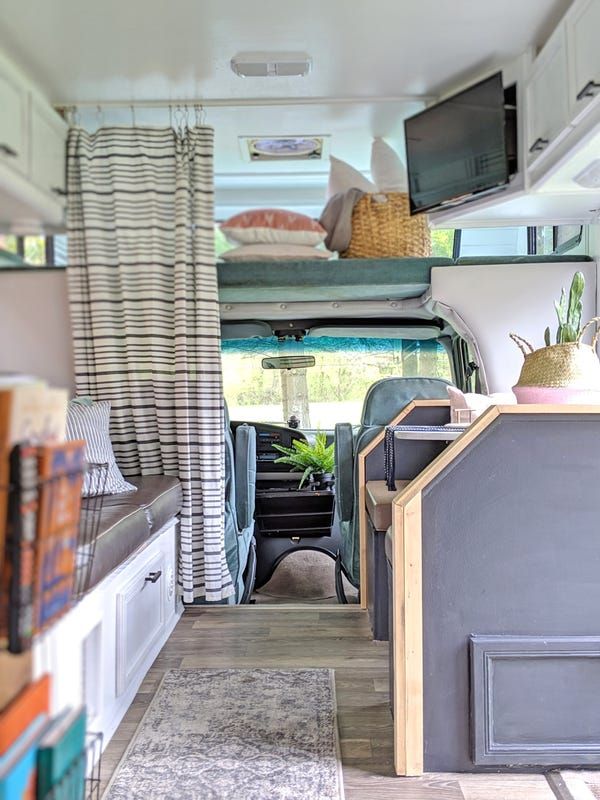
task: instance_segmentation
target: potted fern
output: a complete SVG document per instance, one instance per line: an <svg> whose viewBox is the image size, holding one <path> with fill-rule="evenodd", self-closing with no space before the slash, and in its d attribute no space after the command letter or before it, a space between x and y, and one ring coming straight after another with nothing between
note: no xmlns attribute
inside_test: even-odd
<svg viewBox="0 0 600 800"><path fill-rule="evenodd" d="M545 347L536 349L524 338L513 333L509 334L524 355L524 363L517 383L513 390L519 403L600 403L600 363L596 354L596 346L599 334L598 325L600 318L596 317L581 326L582 300L585 284L584 275L580 272L575 272L568 295L562 288L560 299L555 302L558 324L555 344L551 344L551 332L549 326L544 333ZM582 342L586 329L596 323L596 330L590 346Z"/></svg>
<svg viewBox="0 0 600 800"><path fill-rule="evenodd" d="M334 454L334 444L327 445L326 433L318 432L313 443L302 440L294 439L290 448L273 443L273 447L284 454L274 462L291 465L295 471L303 472L298 486L300 490L308 479L316 486L325 486L333 484Z"/></svg>

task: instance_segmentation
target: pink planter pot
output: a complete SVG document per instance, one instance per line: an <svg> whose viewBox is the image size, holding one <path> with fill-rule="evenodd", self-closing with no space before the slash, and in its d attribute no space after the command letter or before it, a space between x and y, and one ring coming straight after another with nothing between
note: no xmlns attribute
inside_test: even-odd
<svg viewBox="0 0 600 800"><path fill-rule="evenodd" d="M513 391L519 404L573 404L600 405L600 391L584 389L579 389L564 387L559 388L527 386L514 386Z"/></svg>

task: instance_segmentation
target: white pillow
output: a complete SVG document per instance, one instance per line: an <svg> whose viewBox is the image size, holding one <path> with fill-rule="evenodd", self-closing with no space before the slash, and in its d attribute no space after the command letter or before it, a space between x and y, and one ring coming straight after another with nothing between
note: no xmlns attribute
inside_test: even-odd
<svg viewBox="0 0 600 800"><path fill-rule="evenodd" d="M327 259L331 258L333 254L327 250L306 245L257 243L244 245L227 251L221 254L220 258L227 262L248 261L277 261L290 260L297 261L304 260Z"/></svg>
<svg viewBox="0 0 600 800"><path fill-rule="evenodd" d="M377 191L377 187L360 172L347 163L330 155L330 169L327 193L328 200L337 193L344 193L353 188L357 188L367 193L372 193Z"/></svg>
<svg viewBox="0 0 600 800"><path fill-rule="evenodd" d="M68 404L66 436L67 440L82 439L86 442L85 455L86 461L91 464L108 464L105 484L93 471L85 474L82 492L83 497L92 496L103 490L102 494L117 494L137 491L137 487L127 482L121 473L115 458L109 433L110 413L110 401L91 402L88 398L74 399Z"/></svg>
<svg viewBox="0 0 600 800"><path fill-rule="evenodd" d="M394 149L379 137L373 140L371 151L371 174L379 192L407 192L408 184L406 167Z"/></svg>
<svg viewBox="0 0 600 800"><path fill-rule="evenodd" d="M504 393L492 393L490 396L476 393L464 393L456 387L452 386L447 386L447 390L450 401L451 417L451 424L460 424L465 423L469 424L489 407L493 405L511 405L517 403L516 397L512 392ZM468 410L470 414L466 415L459 412ZM463 416L468 416L468 419L464 419Z"/></svg>

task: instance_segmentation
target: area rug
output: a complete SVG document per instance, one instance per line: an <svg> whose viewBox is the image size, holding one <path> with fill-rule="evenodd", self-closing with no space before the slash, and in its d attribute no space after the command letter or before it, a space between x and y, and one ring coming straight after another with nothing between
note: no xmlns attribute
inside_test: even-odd
<svg viewBox="0 0 600 800"><path fill-rule="evenodd" d="M343 800L343 785L336 718L334 671L326 669L277 670L271 669L172 669L166 673L103 796L104 800L154 800L160 798L172 800Z"/></svg>

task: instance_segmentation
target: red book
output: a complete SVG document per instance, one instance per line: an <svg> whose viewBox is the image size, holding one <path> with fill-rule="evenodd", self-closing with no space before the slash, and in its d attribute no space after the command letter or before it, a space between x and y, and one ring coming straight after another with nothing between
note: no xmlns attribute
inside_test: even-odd
<svg viewBox="0 0 600 800"><path fill-rule="evenodd" d="M43 630L70 608L73 594L83 475L85 464L85 441L70 441L58 444L41 446L38 450L39 500L37 532L36 583L36 630Z"/></svg>
<svg viewBox="0 0 600 800"><path fill-rule="evenodd" d="M40 714L48 714L50 701L50 676L46 675L36 681L31 683L16 696L12 701L0 714L0 757L6 753L12 745L27 729Z"/></svg>

